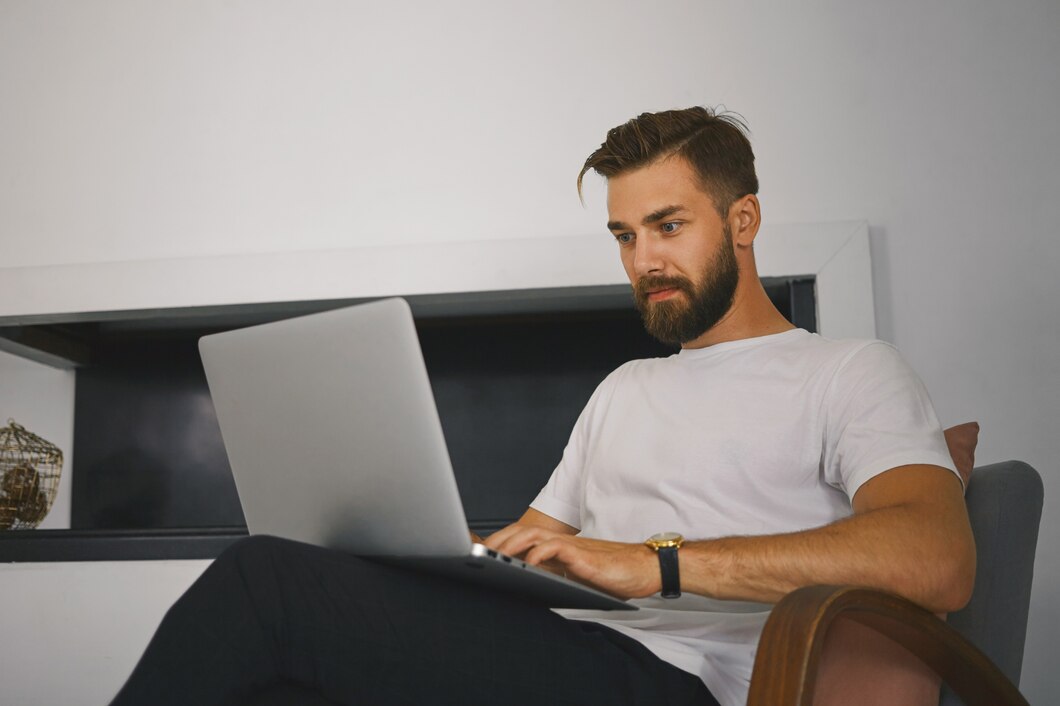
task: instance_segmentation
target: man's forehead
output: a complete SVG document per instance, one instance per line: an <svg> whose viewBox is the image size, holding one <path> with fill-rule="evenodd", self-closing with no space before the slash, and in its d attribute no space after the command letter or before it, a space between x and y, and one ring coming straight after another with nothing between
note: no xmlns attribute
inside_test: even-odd
<svg viewBox="0 0 1060 706"><path fill-rule="evenodd" d="M694 172L684 159L670 158L609 178L607 185L607 203L609 220L630 224L638 223L658 212L676 205L690 210L703 205L712 205L712 200L703 190Z"/></svg>

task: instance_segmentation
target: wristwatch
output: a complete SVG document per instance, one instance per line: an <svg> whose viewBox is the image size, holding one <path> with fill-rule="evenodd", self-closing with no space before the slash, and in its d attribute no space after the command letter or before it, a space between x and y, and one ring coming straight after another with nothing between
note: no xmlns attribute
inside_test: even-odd
<svg viewBox="0 0 1060 706"><path fill-rule="evenodd" d="M666 598L676 598L681 596L678 555L678 549L685 543L682 535L672 532L665 532L654 535L645 541L646 545L655 550L658 555L662 580L662 586L661 597Z"/></svg>

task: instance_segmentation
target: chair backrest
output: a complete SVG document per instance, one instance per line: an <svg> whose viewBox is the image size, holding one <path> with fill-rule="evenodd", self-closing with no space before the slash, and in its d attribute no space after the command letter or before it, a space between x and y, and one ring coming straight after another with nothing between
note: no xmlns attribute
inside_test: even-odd
<svg viewBox="0 0 1060 706"><path fill-rule="evenodd" d="M949 615L946 621L985 653L1014 684L1019 685L1027 624L1035 554L1043 499L1043 484L1035 468L1019 461L1007 461L975 469L968 484L966 500L977 549L978 566L974 590L969 604L960 611ZM944 687L941 700L941 706L959 706L964 703Z"/></svg>

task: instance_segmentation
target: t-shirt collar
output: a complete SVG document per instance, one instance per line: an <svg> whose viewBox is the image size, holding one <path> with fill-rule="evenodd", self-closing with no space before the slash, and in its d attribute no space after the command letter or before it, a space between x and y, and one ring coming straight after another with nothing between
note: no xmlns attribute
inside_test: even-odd
<svg viewBox="0 0 1060 706"><path fill-rule="evenodd" d="M677 358L684 360L691 360L707 358L727 351L770 345L789 341L812 334L801 328L795 328L778 333L729 341L725 341L701 348L691 349L683 348L676 354Z"/></svg>

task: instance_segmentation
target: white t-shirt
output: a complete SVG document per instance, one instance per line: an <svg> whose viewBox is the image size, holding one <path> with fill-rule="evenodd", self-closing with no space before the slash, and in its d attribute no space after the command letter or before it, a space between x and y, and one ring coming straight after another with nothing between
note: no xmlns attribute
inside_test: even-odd
<svg viewBox="0 0 1060 706"><path fill-rule="evenodd" d="M797 328L778 334L723 343L662 358L630 361L613 372L597 388L576 423L560 464L530 507L579 529L580 536L637 543L661 531L679 531L687 540L793 532L818 527L851 515L851 499L863 483L888 469L907 464L934 464L955 471L939 424L924 385L891 345L877 341L831 341ZM724 706L745 704L757 641L771 605L717 600L688 594L671 601L658 596L634 601L642 609L636 612L556 611L568 618L599 622L637 639L661 658L700 677Z"/></svg>

